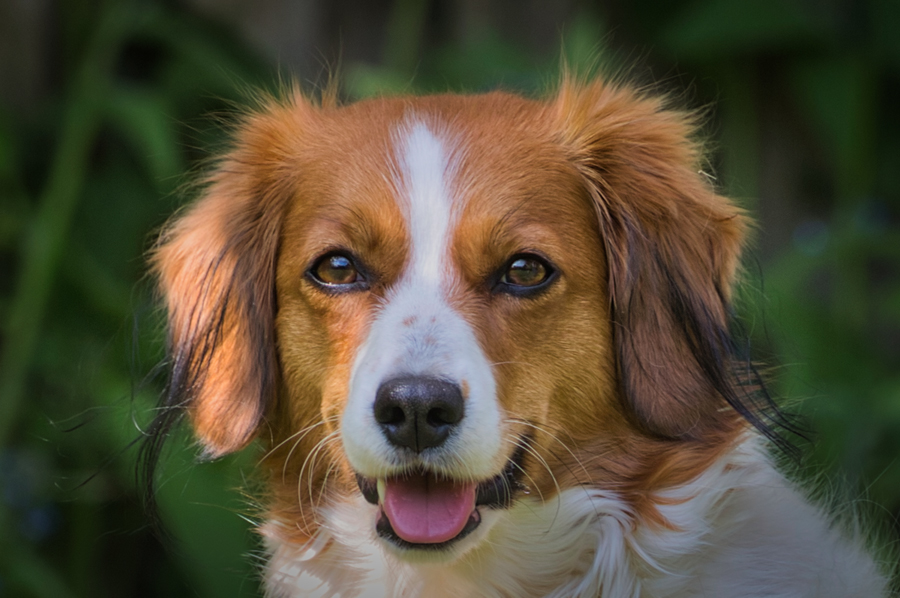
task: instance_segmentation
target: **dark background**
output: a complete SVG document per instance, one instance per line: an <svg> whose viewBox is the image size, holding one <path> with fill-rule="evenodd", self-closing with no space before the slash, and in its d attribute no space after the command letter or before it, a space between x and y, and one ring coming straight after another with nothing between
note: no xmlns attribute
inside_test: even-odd
<svg viewBox="0 0 900 598"><path fill-rule="evenodd" d="M706 110L713 171L720 187L760 221L737 306L757 358L768 364L772 390L816 430L797 471L824 497L844 496L891 548L900 511L900 35L900 3L895 0L395 0L172 0L1 0L0 22L0 596L71 597L201 596L215 598L258 595L259 544L244 517L253 501L239 490L259 457L253 449L215 463L197 464L189 437L176 440L161 472L160 513L173 538L162 543L150 532L135 480L135 447L128 447L148 422L162 381L150 371L161 360L164 337L143 258L159 225L190 197L181 190L223 140L222 131L249 90L295 76L311 91L336 70L347 100L383 92L478 91L499 87L533 93L553 87L563 53L572 64L600 63L674 95L682 106Z"/></svg>

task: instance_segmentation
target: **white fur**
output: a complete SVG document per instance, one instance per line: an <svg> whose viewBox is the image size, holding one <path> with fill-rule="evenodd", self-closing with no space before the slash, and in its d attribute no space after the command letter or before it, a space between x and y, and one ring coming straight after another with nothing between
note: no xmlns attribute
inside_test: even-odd
<svg viewBox="0 0 900 598"><path fill-rule="evenodd" d="M886 595L886 583L859 543L847 538L777 472L754 436L742 444L691 483L668 491L660 508L675 529L659 529L638 521L623 502L612 492L586 488L569 489L543 505L537 497L528 497L502 513L482 543L450 564L413 564L394 559L371 530L372 507L357 497L323 511L326 524L309 546L297 547L270 540L272 559L267 582L270 596L282 598L318 597L367 598L598 598L872 598Z"/></svg>
<svg viewBox="0 0 900 598"><path fill-rule="evenodd" d="M447 296L455 277L449 258L449 241L458 206L450 192L453 169L445 144L424 124L414 121L399 130L397 148L399 171L395 177L399 203L406 218L411 244L411 257L400 280L391 290L356 358L351 375L349 396L341 426L342 441L347 458L356 471L369 477L384 477L400 468L395 450L378 431L372 408L380 384L405 374L443 378L468 388L464 419L444 445L423 455L421 462L455 477L482 480L496 475L502 463L500 416L493 373L471 327L449 304Z"/></svg>

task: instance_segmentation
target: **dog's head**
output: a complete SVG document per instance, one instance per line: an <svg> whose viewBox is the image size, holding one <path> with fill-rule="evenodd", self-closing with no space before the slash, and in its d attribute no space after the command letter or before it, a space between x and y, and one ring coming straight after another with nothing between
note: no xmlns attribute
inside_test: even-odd
<svg viewBox="0 0 900 598"><path fill-rule="evenodd" d="M240 449L258 435L267 449L270 513L287 540L300 542L315 530L322 509L349 502L366 511L369 530L400 555L457 554L480 542L508 506L525 497L545 501L567 487L589 484L616 492L640 511L656 489L694 477L731 443L743 426L728 327L729 297L746 225L742 212L715 192L701 170L692 117L621 86L565 82L556 96L543 103L506 94L380 99L344 106L314 104L298 94L266 105L241 121L232 148L212 172L202 198L165 231L153 258L169 314L172 376L167 405L184 407L207 454L214 457Z"/></svg>

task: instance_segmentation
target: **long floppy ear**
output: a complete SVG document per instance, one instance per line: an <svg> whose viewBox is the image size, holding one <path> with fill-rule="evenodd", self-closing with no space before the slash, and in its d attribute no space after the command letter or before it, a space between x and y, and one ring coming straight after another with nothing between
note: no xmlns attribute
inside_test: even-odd
<svg viewBox="0 0 900 598"><path fill-rule="evenodd" d="M611 309L622 394L640 423L653 433L672 438L698 438L733 427L735 415L728 403L753 420L753 416L736 396L732 343L728 328L730 295L747 223L744 213L714 191L700 169L701 152L692 139L696 127L691 115L666 109L661 99L644 97L630 89L596 82L584 85L566 81L554 103L564 139L582 176L597 212L608 260Z"/></svg>
<svg viewBox="0 0 900 598"><path fill-rule="evenodd" d="M244 119L237 128L232 151L219 161L207 180L201 199L164 229L151 259L168 312L170 380L163 407L186 410L208 457L215 457L240 449L253 439L258 425L276 397L277 363L274 329L276 307L275 266L283 207L294 191L291 156L296 156L302 118L311 108L297 93L291 105L271 103Z"/></svg>

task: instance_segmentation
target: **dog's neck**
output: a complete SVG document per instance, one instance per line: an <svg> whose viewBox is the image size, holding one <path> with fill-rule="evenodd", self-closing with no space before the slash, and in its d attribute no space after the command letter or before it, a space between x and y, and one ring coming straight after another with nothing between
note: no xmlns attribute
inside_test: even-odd
<svg viewBox="0 0 900 598"><path fill-rule="evenodd" d="M664 528L635 521L629 505L614 493L588 488L571 488L544 502L540 497L526 497L501 514L485 542L451 564L411 564L399 561L385 550L374 536L362 531L371 528L371 508L362 499L323 510L324 525L308 544L299 546L277 541L277 524L271 522L267 531L272 555L266 580L272 597L329 596L376 598L463 596L554 597L641 596L641 586L660 576L681 576L710 531L711 522L730 490L740 485L750 454L763 458L753 447L746 447L732 453L693 482L664 494L664 503L658 506L671 524ZM672 589L671 578L663 586Z"/></svg>
<svg viewBox="0 0 900 598"><path fill-rule="evenodd" d="M528 496L500 514L486 541L450 564L412 564L395 559L374 536L362 531L371 528L371 506L361 500L328 509L318 534L303 547L278 541L274 522L265 530L272 555L267 574L268 593L271 597L444 598L684 598L700 596L746 597L772 595L847 598L881 595L883 582L858 542L848 541L775 470L757 438L748 438L689 484L661 492L656 500L667 525L641 521L626 502L611 492L585 487L567 489L548 501ZM848 588L862 588L868 578L871 586L862 594L850 594Z"/></svg>

